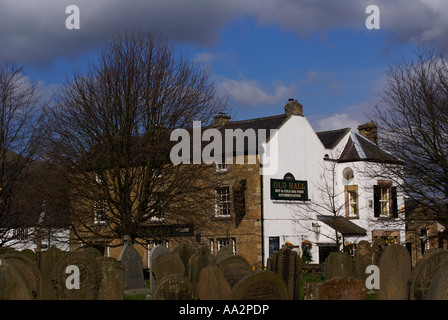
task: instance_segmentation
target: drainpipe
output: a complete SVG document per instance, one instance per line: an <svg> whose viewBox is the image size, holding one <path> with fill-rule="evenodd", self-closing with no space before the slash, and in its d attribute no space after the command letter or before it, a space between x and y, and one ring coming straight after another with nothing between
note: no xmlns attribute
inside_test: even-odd
<svg viewBox="0 0 448 320"><path fill-rule="evenodd" d="M262 259L262 268L265 268L265 253L264 234L264 210L263 203L264 205L263 188L263 176L264 175L260 174L260 204L261 214L260 219L261 219L260 223L261 227L261 245L262 255L261 253ZM262 166L261 162L260 164L260 168Z"/></svg>

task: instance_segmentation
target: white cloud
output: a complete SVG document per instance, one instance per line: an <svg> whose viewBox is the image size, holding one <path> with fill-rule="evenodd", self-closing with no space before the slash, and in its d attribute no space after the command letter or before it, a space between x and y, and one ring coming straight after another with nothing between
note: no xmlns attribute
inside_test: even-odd
<svg viewBox="0 0 448 320"><path fill-rule="evenodd" d="M316 131L327 131L339 129L344 128L351 128L355 131L361 122L355 119L350 115L345 113L337 113L330 116L320 120L317 123Z"/></svg>
<svg viewBox="0 0 448 320"><path fill-rule="evenodd" d="M266 89L258 82L254 80L245 80L247 79L238 80L227 78L222 78L217 85L219 91L223 94L227 94L231 100L233 106L247 106L251 107L260 106L267 106L265 105L275 106L287 100L287 98L293 97L297 94L297 90L294 84L287 86L281 84L277 84L271 89Z"/></svg>

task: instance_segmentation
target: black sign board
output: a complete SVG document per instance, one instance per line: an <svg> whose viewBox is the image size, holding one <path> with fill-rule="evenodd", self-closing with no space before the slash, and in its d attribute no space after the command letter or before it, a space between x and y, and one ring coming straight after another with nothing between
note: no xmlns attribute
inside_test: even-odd
<svg viewBox="0 0 448 320"><path fill-rule="evenodd" d="M294 176L290 173L286 173L283 179L271 179L271 200L308 200L308 194L307 181L303 181L295 180Z"/></svg>

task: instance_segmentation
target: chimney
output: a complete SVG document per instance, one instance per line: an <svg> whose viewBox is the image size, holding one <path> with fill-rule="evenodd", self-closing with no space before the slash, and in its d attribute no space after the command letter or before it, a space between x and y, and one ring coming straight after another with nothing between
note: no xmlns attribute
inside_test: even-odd
<svg viewBox="0 0 448 320"><path fill-rule="evenodd" d="M226 115L225 113L221 112L216 116L214 118L214 126L216 126L220 127L224 125L229 122L230 122L231 117Z"/></svg>
<svg viewBox="0 0 448 320"><path fill-rule="evenodd" d="M361 135L370 140L376 144L378 144L377 127L377 125L373 122L369 122L358 126L358 130Z"/></svg>
<svg viewBox="0 0 448 320"><path fill-rule="evenodd" d="M291 98L285 105L284 107L286 116L295 115L303 116L303 107L298 101Z"/></svg>

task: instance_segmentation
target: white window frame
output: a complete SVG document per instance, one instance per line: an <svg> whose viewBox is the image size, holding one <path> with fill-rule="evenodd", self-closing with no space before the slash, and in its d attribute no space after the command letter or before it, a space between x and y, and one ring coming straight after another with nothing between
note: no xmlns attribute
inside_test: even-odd
<svg viewBox="0 0 448 320"><path fill-rule="evenodd" d="M225 187L220 187L215 189L215 217L225 217L227 218L231 216L231 197L230 195L231 191L229 186L223 186ZM224 190L228 190L227 191L226 193L220 192Z"/></svg>

